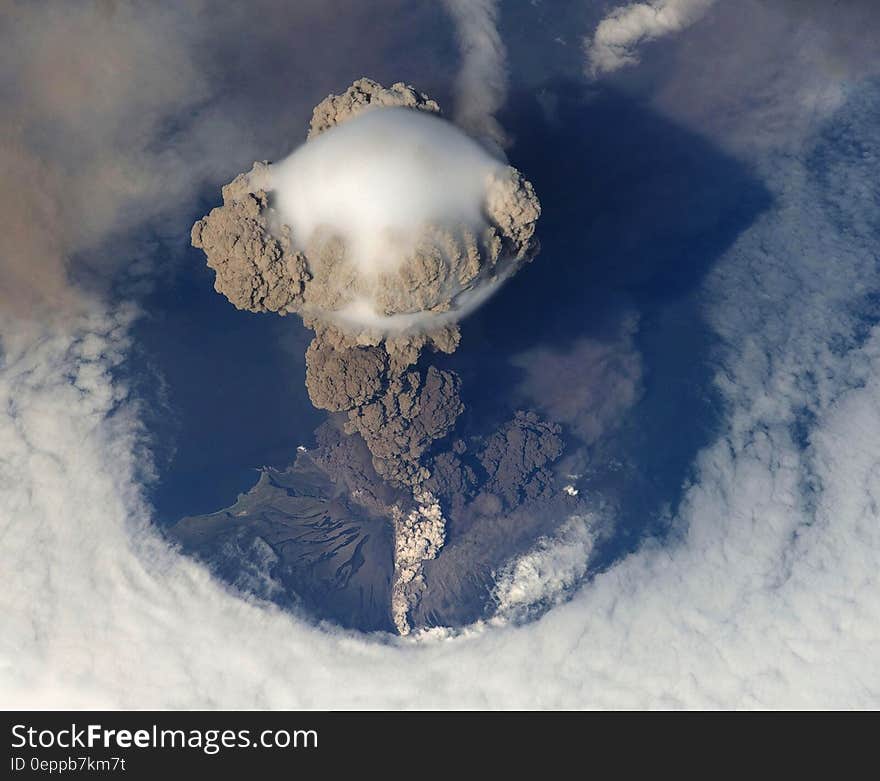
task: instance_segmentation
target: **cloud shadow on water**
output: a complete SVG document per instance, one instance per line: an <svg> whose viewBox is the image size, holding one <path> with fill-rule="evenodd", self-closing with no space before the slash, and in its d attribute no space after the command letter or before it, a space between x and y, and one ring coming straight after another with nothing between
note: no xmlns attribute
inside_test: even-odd
<svg viewBox="0 0 880 781"><path fill-rule="evenodd" d="M164 285L143 303L147 314L136 326L137 358L153 406L145 412L159 471L159 480L152 486L151 497L159 523L172 523L187 515L212 512L233 502L239 493L257 483L259 466L283 467L293 461L298 444L311 443L314 429L325 417L310 404L304 384L304 353L311 335L297 317L262 316L237 310L213 290L213 273L205 267L203 253L189 247L170 284Z"/></svg>
<svg viewBox="0 0 880 781"><path fill-rule="evenodd" d="M598 552L597 566L605 566L634 549L648 535L662 535L677 504L695 456L717 433L720 403L712 387L714 338L700 314L699 288L708 271L742 231L771 203L770 194L746 167L700 137L625 96L566 81L552 81L541 89L512 95L502 121L516 139L511 161L533 181L544 208L539 226L542 254L463 325L462 348L445 362L462 375L469 421L481 429L506 415L518 404L511 391L523 381L524 371L510 360L526 350L543 349L566 352L578 339L604 340L611 325L633 310L638 314L639 329L635 341L643 365L643 394L614 430L587 449L582 487L611 506L615 530Z"/></svg>

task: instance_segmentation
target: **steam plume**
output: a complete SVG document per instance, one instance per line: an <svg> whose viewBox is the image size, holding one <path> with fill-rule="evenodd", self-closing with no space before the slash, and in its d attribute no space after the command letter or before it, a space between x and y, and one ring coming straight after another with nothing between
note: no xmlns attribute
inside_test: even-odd
<svg viewBox="0 0 880 781"><path fill-rule="evenodd" d="M507 81L506 50L498 31L498 0L445 0L446 5L456 24L458 41L462 56L462 65L457 79L455 119L458 124L473 134L490 142L500 148L506 145L506 135L494 115L505 102L507 93Z"/></svg>
<svg viewBox="0 0 880 781"><path fill-rule="evenodd" d="M588 58L588 70L594 78L602 73L614 71L626 66L638 63L639 59L637 49L642 43L680 31L699 20L716 0L651 0L644 3L634 3L617 9L604 18L598 26L592 39L587 39L585 46Z"/></svg>

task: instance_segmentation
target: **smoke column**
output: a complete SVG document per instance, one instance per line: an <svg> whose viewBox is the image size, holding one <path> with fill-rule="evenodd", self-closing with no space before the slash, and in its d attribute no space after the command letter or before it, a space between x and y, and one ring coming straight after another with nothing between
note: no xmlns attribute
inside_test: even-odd
<svg viewBox="0 0 880 781"><path fill-rule="evenodd" d="M436 557L445 540L443 512L433 492L438 457L448 474L465 474L462 447L446 443L462 410L459 376L419 360L424 348L451 354L459 344L458 322L536 255L535 225L541 209L531 184L454 125L439 117L439 105L402 82L387 88L363 78L340 95L330 95L315 108L307 142L279 164L259 163L223 188L223 204L193 226L192 242L206 252L208 265L216 271L215 288L242 310L300 315L316 335L306 353L306 386L315 407L348 416L344 432L362 436L378 476L412 495L408 506L389 508L397 530L392 615L401 634L409 630L408 617L423 590L421 562ZM540 464L557 457L554 430L543 431L536 420L524 419L515 425L535 430ZM489 461L492 473L517 468L500 457Z"/></svg>
<svg viewBox="0 0 880 781"><path fill-rule="evenodd" d="M494 116L506 100L507 82L506 50L498 31L498 0L445 0L446 5L455 22L462 62L456 85L455 122L466 130L500 148L507 145L506 135Z"/></svg>

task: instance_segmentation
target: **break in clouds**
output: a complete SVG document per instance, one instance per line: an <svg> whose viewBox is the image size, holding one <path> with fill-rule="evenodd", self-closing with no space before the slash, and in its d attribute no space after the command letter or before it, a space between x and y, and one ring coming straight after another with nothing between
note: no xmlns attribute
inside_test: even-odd
<svg viewBox="0 0 880 781"><path fill-rule="evenodd" d="M4 576L0 690L10 707L622 707L876 707L879 698L878 468L880 351L876 326L877 162L876 9L864 2L830 15L822 4L748 1L748 25L740 5L716 1L711 14L659 28L650 16L626 16L626 6L610 19L651 22L601 39L670 48L662 71L637 80L649 57L608 77L662 114L744 162L773 200L724 247L692 294L712 341L710 372L719 410L719 424L693 459L666 538L641 540L631 553L601 569L590 569L604 528L615 522L615 506L566 493L569 450L622 426L659 369L637 353L645 320L628 304L606 340L580 335L564 344L526 345L515 356L514 394L529 410L483 432L467 428L455 400L465 386L445 367L414 302L381 302L369 260L354 267L353 290L371 318L339 321L317 287L320 315L302 309L311 281L280 267L233 274L224 295L274 291L315 329L306 379L321 399L350 399L317 432L316 445L288 469L263 470L258 484L220 517L229 533L221 539L195 518L176 527L183 550L202 533L211 568L159 536L143 489L154 477L142 398L127 371L142 286L162 284L137 226L152 219L184 242L198 188L229 180L261 158L285 154L317 98L350 83L353 73L334 72L281 121L273 147L265 123L246 133L247 116L269 117L279 90L261 99L258 89L280 60L261 62L247 89L215 88L222 64L204 52L238 46L249 29L255 58L279 45L290 58L321 59L325 46L290 47L290 30L331 31L349 42L340 20L305 2L286 15L258 4L259 32L243 17L209 18L187 8L163 13L122 3L82 7L16 4L11 38L0 54L29 90L4 82L4 213L11 217L0 261L0 539ZM244 534L271 505L294 517L321 516L388 572L402 561L434 588L397 592L404 612L389 616L395 578L367 612L358 599L336 601L332 622L321 591L309 594L298 572L278 580L274 548ZM253 197L253 258L315 262L304 227L263 216L282 209L265 182L237 193ZM405 398L417 414L390 433L381 411L395 340L418 343ZM375 27L356 73L373 73L371 54L408 51L414 28L394 32L392 2L386 26ZM407 558L370 518L396 506L398 539L443 538L436 557L429 543ZM481 122L467 129L490 168L501 163ZM400 254L382 273L398 273L411 255L412 237L384 237ZM419 326L394 332L374 320L416 313ZM446 603L479 592L484 605L456 615ZM79 52L102 49L116 66L95 71ZM449 37L465 46L486 31L450 25ZM486 214L471 228L484 263L480 229L506 230ZM347 562L318 559L311 571L331 579ZM316 236L319 251L346 244L342 221L332 237ZM372 10L352 23L359 35L383 15ZM369 448L369 431L384 431L391 450ZM376 78L422 83L404 67ZM366 616L379 635L343 630ZM552 372L578 387L567 395L546 378ZM308 146L358 121L354 118L314 135ZM495 536L467 537L483 518ZM584 34L592 41L603 23L597 12ZM542 188L542 231L553 195ZM413 460L413 429L425 445ZM120 290L105 283L125 269ZM412 634L396 637L403 614ZM362 362L350 385L345 367ZM453 264L445 250L437 267Z"/></svg>

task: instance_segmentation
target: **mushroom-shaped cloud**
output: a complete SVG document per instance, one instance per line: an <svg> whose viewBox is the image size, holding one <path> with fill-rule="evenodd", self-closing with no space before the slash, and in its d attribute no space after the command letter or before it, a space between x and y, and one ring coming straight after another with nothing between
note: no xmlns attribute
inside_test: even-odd
<svg viewBox="0 0 880 781"><path fill-rule="evenodd" d="M215 288L241 310L299 314L316 335L306 354L306 383L314 406L347 415L346 432L360 434L370 451L377 474L397 487L411 489L417 507L395 513L396 541L393 610L400 631L407 631L407 616L423 587L419 574L422 561L435 556L444 539L443 518L436 497L435 444L450 436L462 411L459 378L455 373L418 363L423 348L452 353L459 343L458 322L536 254L535 225L541 210L532 186L519 172L440 116L438 104L402 82L387 88L363 78L340 95L330 95L315 108L307 142L277 164L259 163L223 188L223 204L193 226L192 244L203 249L216 275ZM455 472L458 456L446 454L447 471Z"/></svg>
<svg viewBox="0 0 880 781"><path fill-rule="evenodd" d="M223 204L193 226L192 244L203 249L216 275L215 287L238 308L257 312L298 313L317 334L307 354L307 386L315 406L350 415L349 430L361 432L370 447L380 474L416 488L428 475L419 460L432 441L448 434L460 409L457 379L435 370L432 375L412 370L423 347L452 353L459 342L458 321L536 254L535 225L541 210L532 186L520 173L440 116L438 104L402 82L387 88L363 78L341 95L330 95L315 108L307 142L278 164L259 163L223 188ZM455 414L441 426L424 417L438 408ZM391 414L408 394L415 400L404 415ZM436 394L448 393L451 397L438 406ZM386 430L392 419L395 432L391 441ZM428 393L433 403L421 403Z"/></svg>
<svg viewBox="0 0 880 781"><path fill-rule="evenodd" d="M436 104L425 99L410 106L344 102L335 124L327 107L316 109L320 130L285 160L273 165L261 164L223 189L224 205L196 224L192 241L207 252L209 265L217 271L217 288L241 309L300 313L307 322L322 322L350 334L357 343L379 343L385 336L431 332L452 325L484 300L535 253L534 226L541 210L532 187L515 169L505 164L452 124L437 116Z"/></svg>

